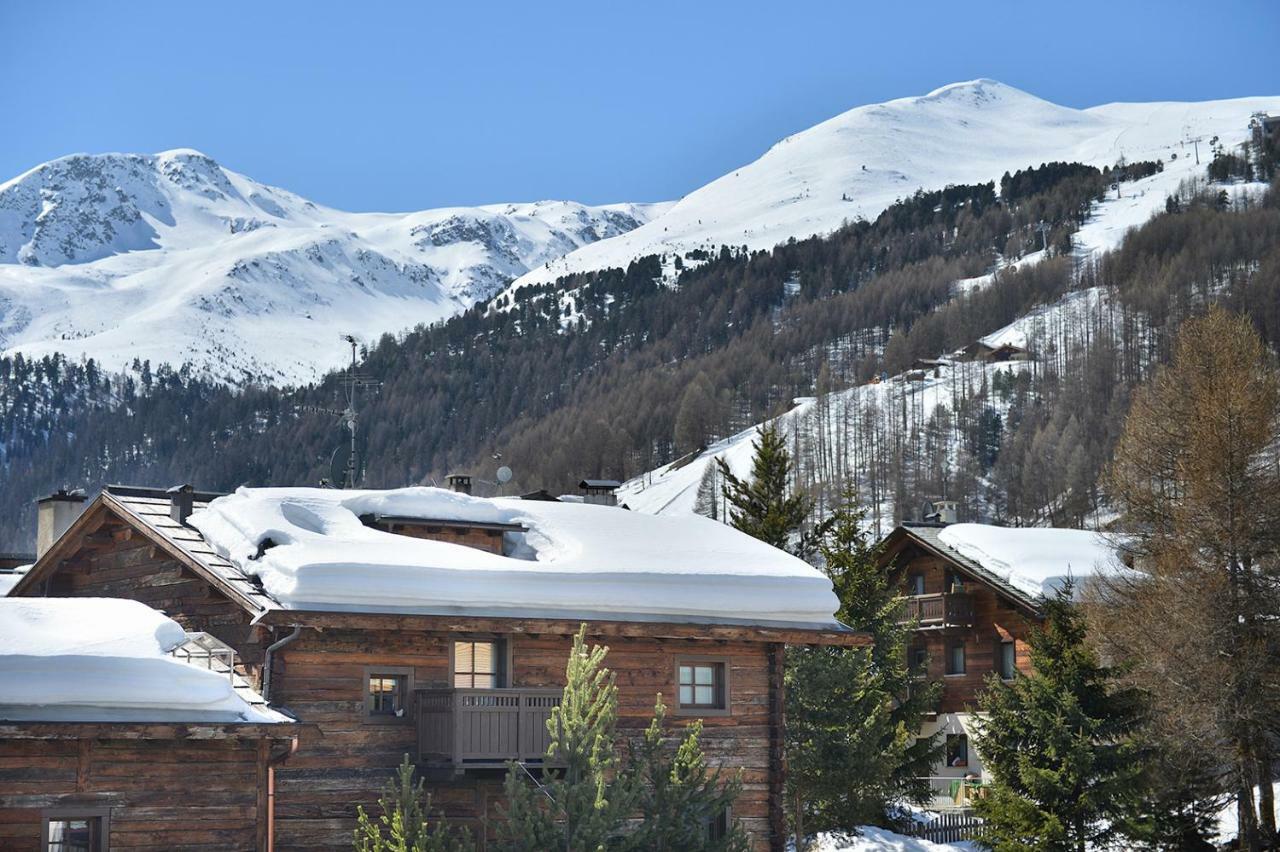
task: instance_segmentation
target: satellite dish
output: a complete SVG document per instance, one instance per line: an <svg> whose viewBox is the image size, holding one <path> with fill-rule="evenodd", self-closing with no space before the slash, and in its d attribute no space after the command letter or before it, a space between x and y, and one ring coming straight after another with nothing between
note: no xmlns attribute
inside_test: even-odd
<svg viewBox="0 0 1280 852"><path fill-rule="evenodd" d="M513 473L510 467L504 465L498 468L496 472L497 481L502 484L508 483L513 478Z"/></svg>

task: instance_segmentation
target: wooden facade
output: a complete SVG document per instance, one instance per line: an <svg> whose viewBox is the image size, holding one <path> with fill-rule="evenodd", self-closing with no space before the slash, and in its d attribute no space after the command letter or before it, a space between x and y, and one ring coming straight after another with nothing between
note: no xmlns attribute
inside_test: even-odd
<svg viewBox="0 0 1280 852"><path fill-rule="evenodd" d="M91 819L100 826L109 850L223 850L241 852L270 849L271 775L292 749L293 725L134 724L130 723L0 723L0 849L16 852L43 852L42 838L51 820Z"/></svg>
<svg viewBox="0 0 1280 852"><path fill-rule="evenodd" d="M205 631L238 651L243 673L262 690L269 680L269 703L300 720L297 752L275 770L275 850L349 849L358 805L371 806L405 753L416 757L427 781L434 807L481 839L492 838L499 815L504 760L527 756L534 716L516 717L506 710L520 694L548 697L563 686L566 658L580 623L574 620L309 612L276 608L254 612L246 593L207 571L163 519L141 524L138 510L104 494L15 590L17 594L128 597L160 609L191 631ZM786 837L783 803L783 648L786 643L860 644L866 637L847 632L727 625L590 621L588 640L611 647L606 663L617 675L620 737L639 736L650 719L659 693L673 712L667 718L674 728L703 717L702 745L709 763L742 774L743 790L731 814L747 833L753 850L782 850ZM452 668L454 642L476 639L500 641L506 660L501 687L466 691L492 700L474 703L492 729L477 735L481 751L458 745L469 708L457 698ZM725 713L678 713L678 662L686 657L717 661L726 678ZM409 692L403 715L374 717L370 713L370 678L384 674ZM414 536L439 529L442 538L491 550L496 537L477 526L463 533L456 525L412 524ZM269 677L264 677L264 661L272 643ZM455 743L450 754L437 744Z"/></svg>
<svg viewBox="0 0 1280 852"><path fill-rule="evenodd" d="M939 713L964 713L976 710L976 700L992 673L1001 674L1003 645L1011 642L1015 670L1025 673L1031 671L1027 635L1038 617L1034 607L984 578L962 559L930 544L931 537L918 535L909 527L900 527L887 537L880 560L891 571L907 599L907 608L902 618L918 625L908 652L923 651L927 657L927 668L920 672L921 677L944 684ZM956 647L963 649L963 672L957 672L953 657ZM937 528L920 526L917 531Z"/></svg>

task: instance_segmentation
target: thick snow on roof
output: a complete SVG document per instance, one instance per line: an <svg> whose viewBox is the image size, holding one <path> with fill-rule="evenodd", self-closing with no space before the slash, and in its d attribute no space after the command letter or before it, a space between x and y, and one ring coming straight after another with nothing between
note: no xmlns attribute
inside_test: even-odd
<svg viewBox="0 0 1280 852"><path fill-rule="evenodd" d="M4 598L0 600L0 719L15 721L172 721L220 723L289 721L279 713L249 704L234 691L229 677L168 656L187 636L181 625L138 601L102 598Z"/></svg>
<svg viewBox="0 0 1280 852"><path fill-rule="evenodd" d="M245 572L260 578L266 591L286 606L301 609L483 614L537 617L609 617L625 619L744 623L787 623L831 627L837 604L829 579L806 563L717 522L696 516L656 517L600 505L480 498L435 488L419 487L385 491L344 491L306 488L238 490L192 515L190 521L218 551ZM508 533L508 557L457 544L406 537L365 527L359 517L368 514L470 522L524 525L526 533Z"/></svg>
<svg viewBox="0 0 1280 852"><path fill-rule="evenodd" d="M4 570L0 570L0 597L7 595L12 588L20 581L25 574L32 566L30 565L23 565L12 569Z"/></svg>
<svg viewBox="0 0 1280 852"><path fill-rule="evenodd" d="M1053 595L1070 577L1075 581L1120 567L1113 542L1100 533L1073 529L1039 528L1012 528L970 523L951 524L938 532L938 539L1010 585L1032 596Z"/></svg>

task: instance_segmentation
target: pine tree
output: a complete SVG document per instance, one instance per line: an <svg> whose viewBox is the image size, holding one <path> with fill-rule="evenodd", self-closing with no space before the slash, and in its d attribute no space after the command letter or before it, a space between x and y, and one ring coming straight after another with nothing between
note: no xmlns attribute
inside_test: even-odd
<svg viewBox="0 0 1280 852"><path fill-rule="evenodd" d="M629 770L636 773L640 794L638 811L643 815L643 821L630 839L634 847L652 852L745 852L747 845L745 834L735 825L729 824L724 835L717 837L708 828L725 815L741 790L740 774L727 780L721 780L721 773L707 765L700 746L702 720L696 720L685 728L683 737L673 752L665 731L665 707L659 694L651 722L639 744L631 749Z"/></svg>
<svg viewBox="0 0 1280 852"><path fill-rule="evenodd" d="M397 771L396 779L387 783L377 805L383 813L376 819L370 818L362 806L358 806L358 826L354 833L354 852L467 852L475 849L468 832L453 833L443 819L429 823L430 798L425 792L423 780L414 781L414 768L406 753Z"/></svg>
<svg viewBox="0 0 1280 852"><path fill-rule="evenodd" d="M634 775L620 771L616 751L617 689L613 672L603 666L608 647L594 646L587 650L584 624L576 635L568 661L561 705L553 710L547 725L551 740L547 753L548 763L559 768L545 770L542 779L536 782L522 766L513 763L508 770L505 785L507 807L499 832L506 847L511 850L585 852L629 847L617 842L626 819L634 812L639 793Z"/></svg>
<svg viewBox="0 0 1280 852"><path fill-rule="evenodd" d="M987 798L977 800L976 809L985 822L983 841L997 852L1033 850L1083 852L1088 848L1103 847L1125 835L1143 793L1143 756L1135 734L1141 721L1142 701L1138 691L1116 685L1116 676L1085 643L1085 621L1071 600L1070 585L1043 604L1045 621L1028 636L1034 673L1004 684L994 676L978 701L987 717L979 721L976 743L993 778Z"/></svg>
<svg viewBox="0 0 1280 852"><path fill-rule="evenodd" d="M854 628L870 633L874 641L869 648L795 647L788 649L786 678L788 789L797 848L802 848L806 834L870 823L886 824L890 807L900 801L925 802L931 793L919 779L928 776L942 746L936 739L916 738L927 713L935 709L939 695L937 685L913 682L907 664L908 628L899 623L903 603L878 565L876 550L863 528L865 514L848 495L821 529L820 557L841 602L839 618Z"/></svg>
<svg viewBox="0 0 1280 852"><path fill-rule="evenodd" d="M723 493L731 505L730 520L735 528L777 548L802 554L811 549L809 537L801 535L802 527L811 512L812 504L807 496L792 492L793 464L784 436L774 423L759 427L757 441L753 441L754 452L751 478L745 482L734 475L727 464L720 458L715 459L725 484ZM797 536L797 543L793 545L791 539Z"/></svg>

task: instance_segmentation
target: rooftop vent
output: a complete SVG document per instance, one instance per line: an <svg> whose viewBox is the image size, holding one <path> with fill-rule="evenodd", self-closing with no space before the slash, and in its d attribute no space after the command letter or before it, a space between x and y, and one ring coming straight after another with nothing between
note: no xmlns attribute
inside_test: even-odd
<svg viewBox="0 0 1280 852"><path fill-rule="evenodd" d="M185 524L193 510L194 496L194 487L188 483L167 488L166 493L170 500L169 513L170 518L180 524Z"/></svg>
<svg viewBox="0 0 1280 852"><path fill-rule="evenodd" d="M452 473L447 475L446 479L450 490L468 495L472 494L472 478L470 474Z"/></svg>

